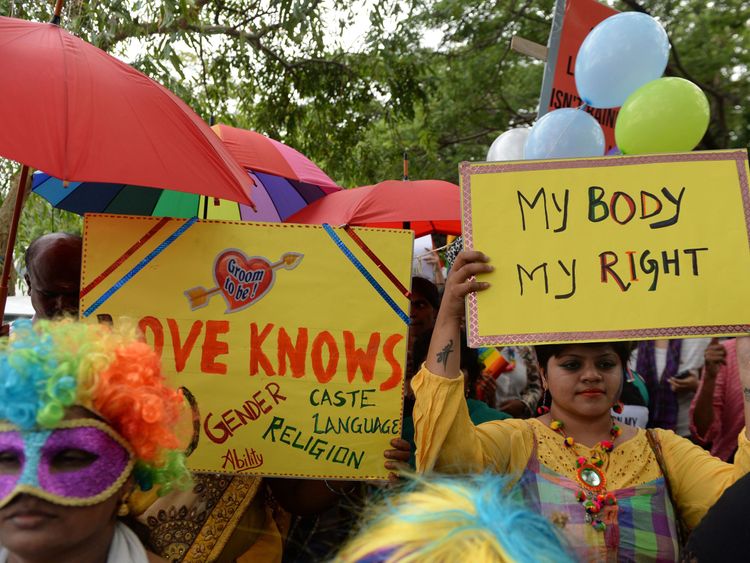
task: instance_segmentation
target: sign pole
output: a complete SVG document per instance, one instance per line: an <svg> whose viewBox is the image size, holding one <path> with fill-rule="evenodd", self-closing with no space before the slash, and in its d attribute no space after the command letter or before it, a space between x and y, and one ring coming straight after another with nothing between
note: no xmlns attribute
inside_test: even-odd
<svg viewBox="0 0 750 563"><path fill-rule="evenodd" d="M562 31L566 4L566 0L556 0L554 9L552 25L547 47L548 47L547 56L542 85L537 115L537 120L547 113L551 96Z"/></svg>

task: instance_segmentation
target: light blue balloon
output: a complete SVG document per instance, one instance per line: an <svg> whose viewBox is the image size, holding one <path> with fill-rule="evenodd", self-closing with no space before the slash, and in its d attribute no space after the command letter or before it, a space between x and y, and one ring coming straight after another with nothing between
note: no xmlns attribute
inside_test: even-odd
<svg viewBox="0 0 750 563"><path fill-rule="evenodd" d="M565 108L555 110L546 114L534 124L529 135L524 148L524 159L570 158L603 156L605 149L605 138L600 124L587 112L580 109Z"/></svg>
<svg viewBox="0 0 750 563"><path fill-rule="evenodd" d="M625 12L610 17L601 22L587 35L578 52L575 67L575 80L579 95L587 105L599 108L621 107L629 95L643 85L661 77L667 65L670 47L668 37L663 27L651 16L638 12Z"/></svg>

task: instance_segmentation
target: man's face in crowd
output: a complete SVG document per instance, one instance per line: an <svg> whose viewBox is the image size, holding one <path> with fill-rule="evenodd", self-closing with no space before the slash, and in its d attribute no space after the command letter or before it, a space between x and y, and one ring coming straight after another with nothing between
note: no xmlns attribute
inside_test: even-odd
<svg viewBox="0 0 750 563"><path fill-rule="evenodd" d="M80 287L81 251L80 239L57 236L48 240L38 241L40 245L29 264L26 279L30 289L31 302L37 318L50 319L66 315L78 316Z"/></svg>
<svg viewBox="0 0 750 563"><path fill-rule="evenodd" d="M436 320L436 310L424 296L418 292L413 292L411 297L410 314L410 331L414 337L417 337L433 328Z"/></svg>

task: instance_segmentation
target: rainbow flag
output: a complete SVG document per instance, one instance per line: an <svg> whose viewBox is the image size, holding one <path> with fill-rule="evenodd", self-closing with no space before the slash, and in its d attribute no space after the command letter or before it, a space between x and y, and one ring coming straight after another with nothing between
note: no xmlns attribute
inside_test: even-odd
<svg viewBox="0 0 750 563"><path fill-rule="evenodd" d="M511 371L515 368L515 360L507 358L501 351L494 347L489 347L485 348L479 348L479 358L484 366L483 375L490 376L496 379L500 374Z"/></svg>

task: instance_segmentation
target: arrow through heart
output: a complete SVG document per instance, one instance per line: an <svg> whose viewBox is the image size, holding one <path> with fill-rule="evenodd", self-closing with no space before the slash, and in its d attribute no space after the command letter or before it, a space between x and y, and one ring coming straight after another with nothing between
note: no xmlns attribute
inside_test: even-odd
<svg viewBox="0 0 750 563"><path fill-rule="evenodd" d="M269 292L275 280L275 272L279 269L292 270L298 266L304 255L300 253L290 252L283 254L277 262L272 263L264 257L247 257L242 251L235 249L227 249L217 256L214 265L214 279L217 285L209 290L199 285L184 292L189 301L192 311L206 306L212 296L220 293L227 304L226 313L236 312L249 306L258 301Z"/></svg>

